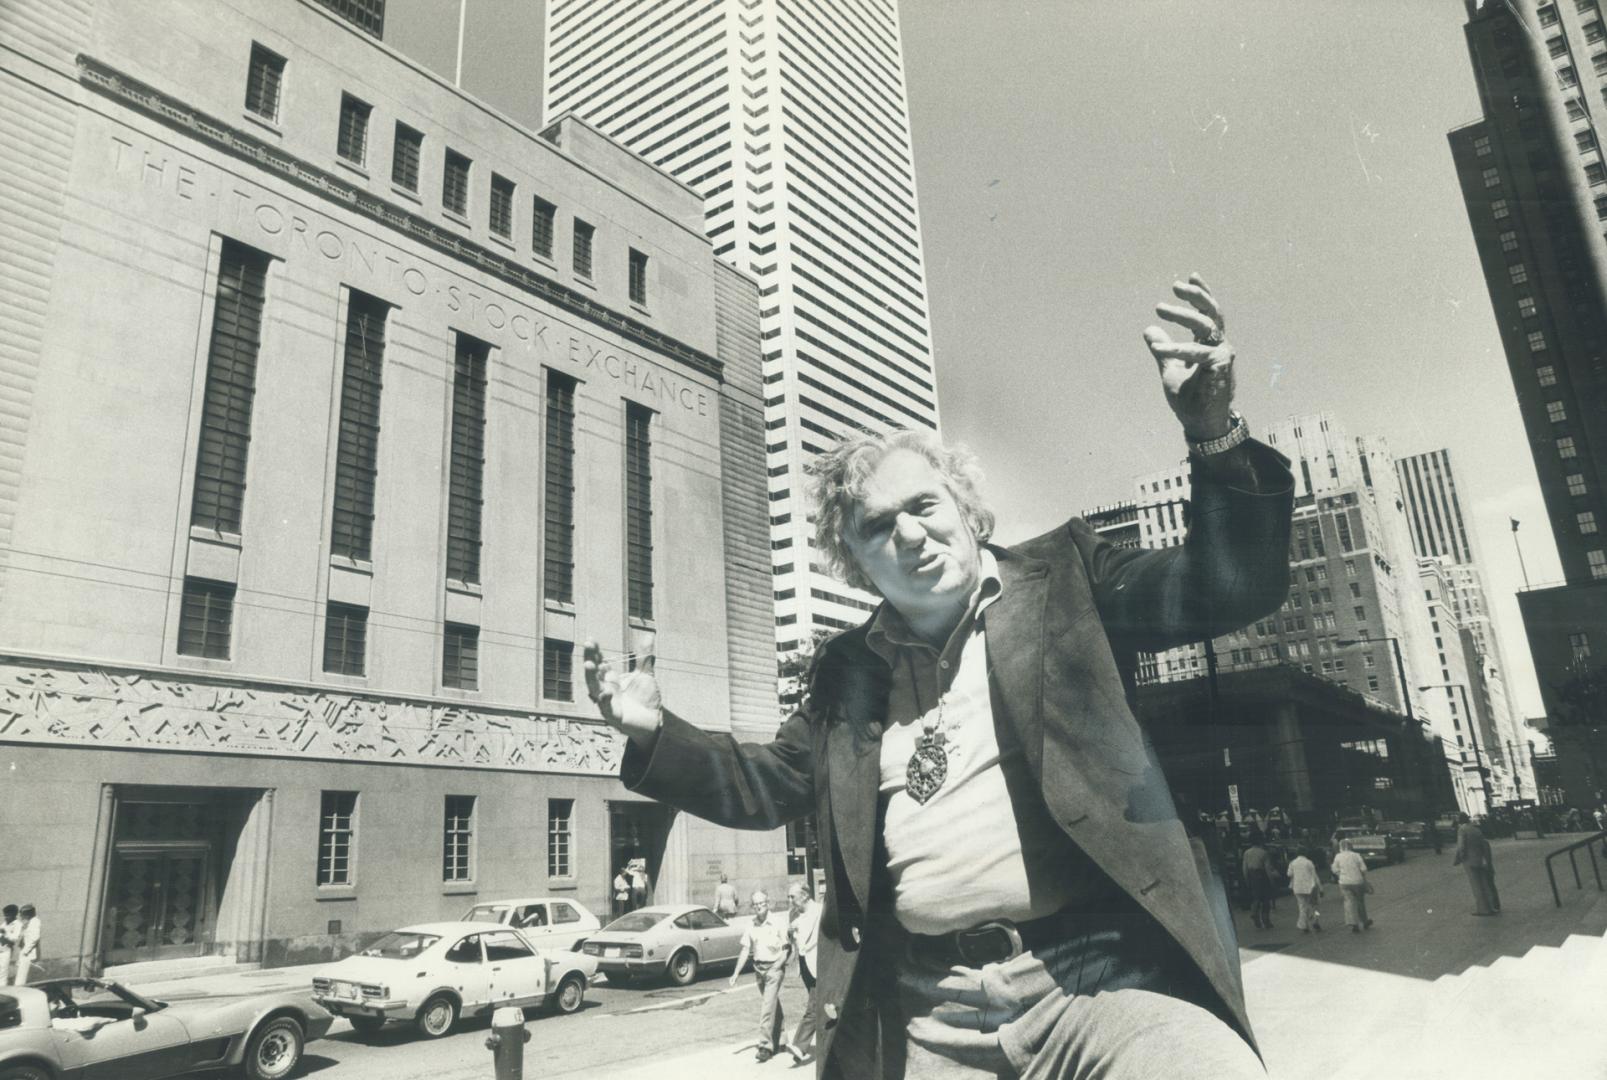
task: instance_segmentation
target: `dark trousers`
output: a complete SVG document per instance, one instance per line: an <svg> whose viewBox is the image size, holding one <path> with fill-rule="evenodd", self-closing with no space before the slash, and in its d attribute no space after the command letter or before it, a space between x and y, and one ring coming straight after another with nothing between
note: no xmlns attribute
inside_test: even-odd
<svg viewBox="0 0 1607 1080"><path fill-rule="evenodd" d="M798 960L799 973L807 992L807 999L804 1012L793 1034L792 1045L813 1056L814 1052L814 1043L818 1021L817 1016L818 1010L815 991L816 979L804 958L800 956Z"/></svg>

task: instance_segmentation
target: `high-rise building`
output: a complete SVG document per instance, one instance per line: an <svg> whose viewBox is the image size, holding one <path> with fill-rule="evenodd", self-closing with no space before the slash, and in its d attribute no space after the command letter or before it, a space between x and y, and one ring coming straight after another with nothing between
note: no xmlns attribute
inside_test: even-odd
<svg viewBox="0 0 1607 1080"><path fill-rule="evenodd" d="M1289 418L1269 425L1262 439L1289 457L1295 480L1295 508L1291 538L1289 595L1283 609L1251 626L1212 641L1210 657L1201 642L1140 659L1140 676L1160 682L1198 678L1213 664L1219 672L1284 663L1344 685L1385 708L1410 712L1445 742L1454 787L1463 808L1479 812L1484 806L1468 724L1483 723L1478 740L1497 795L1509 789L1504 737L1489 725L1493 711L1478 712L1484 682L1461 650L1460 622L1448 611L1443 622L1435 618L1434 596L1450 597L1449 572L1436 564L1425 571L1413 552L1406 503L1399 490L1395 463L1382 436L1350 437L1328 413ZM1183 543L1188 525L1189 472L1187 462L1138 478L1136 494L1143 547L1168 547ZM1426 588L1419 577L1426 572L1435 581Z"/></svg>
<svg viewBox="0 0 1607 1080"><path fill-rule="evenodd" d="M1607 137L1607 36L1598 0L1500 2L1468 0L1465 32L1483 116L1449 133L1450 146L1564 575L1564 584L1524 590L1519 599L1540 688L1553 728L1584 718L1579 691L1607 657L1607 487L1607 255L1601 230L1607 217L1607 167L1601 142ZM1600 779L1573 792L1577 798L1599 799Z"/></svg>
<svg viewBox="0 0 1607 1080"><path fill-rule="evenodd" d="M846 6L799 0L548 0L546 19L543 107L548 121L572 112L683 182L705 199L705 227L718 255L759 278L777 652L807 646L814 632L858 624L873 606L870 599L819 572L811 552L812 527L802 497L803 465L849 430L938 426L938 408L898 12L895 0L862 0Z"/></svg>
<svg viewBox="0 0 1607 1080"><path fill-rule="evenodd" d="M1446 603L1459 626L1471 635L1473 648L1468 659L1489 698L1490 722L1513 767L1503 778L1511 787L1499 793L1506 799L1535 797L1532 768L1529 764L1528 740L1511 687L1505 653L1495 626L1473 533L1467 525L1449 452L1442 449L1396 459L1400 491L1405 501L1413 546L1420 560L1433 560L1441 565L1447 591Z"/></svg>

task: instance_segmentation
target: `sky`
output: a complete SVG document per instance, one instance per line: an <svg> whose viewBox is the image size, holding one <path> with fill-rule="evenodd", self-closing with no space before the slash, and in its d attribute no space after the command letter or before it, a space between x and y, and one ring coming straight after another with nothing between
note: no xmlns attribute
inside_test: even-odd
<svg viewBox="0 0 1607 1080"><path fill-rule="evenodd" d="M1175 278L1199 271L1222 302L1238 357L1238 404L1251 426L1324 410L1353 435L1382 433L1398 456L1447 447L1485 571L1521 714L1543 713L1514 594L1524 582L1507 520L1515 517L1531 582L1562 578L1445 135L1480 115L1457 3L1440 0L903 0L901 18L944 436L968 444L984 463L1004 542L1030 537L1086 509L1132 496L1132 477L1176 462L1186 451L1140 335ZM463 87L519 120L539 124L541 0L468 0ZM387 42L452 78L458 13L457 0L389 0Z"/></svg>

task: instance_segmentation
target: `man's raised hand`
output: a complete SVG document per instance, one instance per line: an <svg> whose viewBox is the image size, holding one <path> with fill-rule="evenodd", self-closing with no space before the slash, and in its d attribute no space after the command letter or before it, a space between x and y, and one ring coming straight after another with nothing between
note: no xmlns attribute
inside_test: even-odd
<svg viewBox="0 0 1607 1080"><path fill-rule="evenodd" d="M1160 317L1187 329L1194 340L1187 342L1173 341L1163 328L1153 325L1145 329L1143 337L1159 368L1167 400L1184 427L1186 438L1197 443L1225 435L1232 428L1231 408L1234 389L1234 348L1225 340L1225 324L1220 307L1200 276L1193 273L1186 282L1173 282L1173 293L1188 304L1160 303L1155 310Z"/></svg>
<svg viewBox="0 0 1607 1080"><path fill-rule="evenodd" d="M641 660L636 671L630 672L621 677L604 658L600 646L593 640L588 640L583 647L584 673L588 696L596 705L605 721L632 739L645 744L655 736L661 724L661 695L654 673L655 658L650 653Z"/></svg>

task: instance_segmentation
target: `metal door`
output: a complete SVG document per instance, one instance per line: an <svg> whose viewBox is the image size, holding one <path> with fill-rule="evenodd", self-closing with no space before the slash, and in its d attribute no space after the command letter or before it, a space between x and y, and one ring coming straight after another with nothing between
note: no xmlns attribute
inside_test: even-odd
<svg viewBox="0 0 1607 1080"><path fill-rule="evenodd" d="M119 847L114 854L107 904L106 960L110 964L188 957L204 954L209 944L211 929L210 844L191 844L156 847Z"/></svg>

